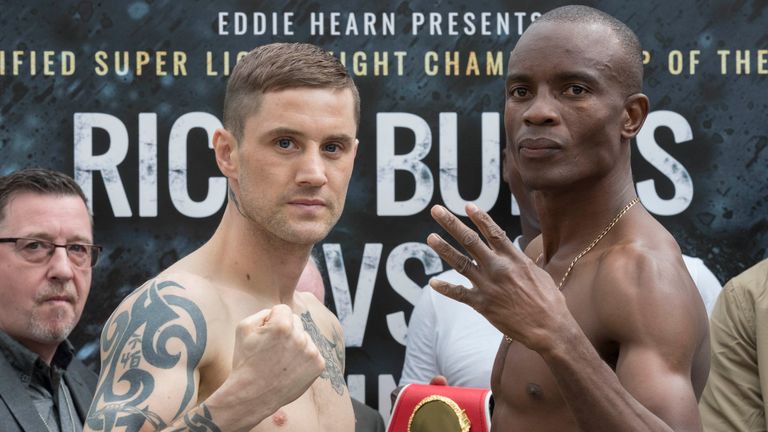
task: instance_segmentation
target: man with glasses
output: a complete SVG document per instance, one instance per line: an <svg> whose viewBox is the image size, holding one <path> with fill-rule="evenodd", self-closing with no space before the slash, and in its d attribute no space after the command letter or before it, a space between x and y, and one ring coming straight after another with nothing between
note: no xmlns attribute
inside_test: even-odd
<svg viewBox="0 0 768 432"><path fill-rule="evenodd" d="M42 169L25 169L0 178L0 306L0 423L4 432L29 431L80 431L95 389L97 375L74 357L73 348L67 338L79 320L89 292L93 267L96 263L101 248L93 244L92 223L83 193L73 179L61 173Z"/></svg>

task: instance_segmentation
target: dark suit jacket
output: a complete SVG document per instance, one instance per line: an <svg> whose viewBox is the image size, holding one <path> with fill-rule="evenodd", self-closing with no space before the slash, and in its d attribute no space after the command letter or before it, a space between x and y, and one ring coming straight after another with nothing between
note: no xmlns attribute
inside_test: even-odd
<svg viewBox="0 0 768 432"><path fill-rule="evenodd" d="M4 356L0 355L0 429L4 432L39 432L47 430L28 394L25 384L21 382L16 371L9 363ZM77 359L73 358L63 376L73 399L76 411L81 419L85 419L94 394L98 376Z"/></svg>
<svg viewBox="0 0 768 432"><path fill-rule="evenodd" d="M355 432L385 432L384 422L378 411L352 398L353 409L356 421L355 426Z"/></svg>

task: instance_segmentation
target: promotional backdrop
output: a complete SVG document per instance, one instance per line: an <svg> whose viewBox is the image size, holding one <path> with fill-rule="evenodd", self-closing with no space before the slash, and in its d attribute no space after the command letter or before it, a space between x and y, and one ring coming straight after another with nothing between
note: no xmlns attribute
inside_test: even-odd
<svg viewBox="0 0 768 432"><path fill-rule="evenodd" d="M95 268L91 294L82 322L72 337L81 358L96 366L101 325L128 292L205 241L216 227L225 202L226 184L215 164L209 141L220 122L226 79L240 53L273 41L307 41L338 54L356 80L362 99L359 151L344 213L334 231L314 249L327 285L326 304L339 316L346 333L348 382L352 395L387 413L390 392L400 378L408 320L423 285L446 266L425 244L426 235L438 228L427 212L437 202L462 215L466 201L487 209L512 237L520 232L515 206L500 176L500 152L504 145L503 123L504 79L509 54L520 35L540 14L563 3L552 1L408 1L384 2L244 1L232 2L142 1L116 2L28 1L4 5L0 23L0 175L28 166L52 167L74 176L88 194L95 221L97 242L105 246L104 260ZM633 170L642 203L674 234L684 253L701 258L722 283L766 256L768 244L768 99L768 13L765 1L607 1L586 2L619 18L638 33L645 51L645 89L653 110L633 146Z"/></svg>

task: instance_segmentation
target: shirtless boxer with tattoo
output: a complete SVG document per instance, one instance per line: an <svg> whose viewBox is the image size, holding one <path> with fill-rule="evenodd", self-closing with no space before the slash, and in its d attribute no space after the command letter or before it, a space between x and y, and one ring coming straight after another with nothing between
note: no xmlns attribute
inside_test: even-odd
<svg viewBox="0 0 768 432"><path fill-rule="evenodd" d="M229 198L221 223L208 242L143 285L123 301L105 325L101 340L101 373L97 391L87 419L86 431L353 431L355 422L344 376L344 339L339 321L312 294L295 292L296 284L308 260L312 246L326 236L341 215L358 145L359 97L355 84L335 57L310 44L277 44L257 48L239 61L228 82L224 106L224 128L214 132L213 143L217 164L229 182Z"/></svg>

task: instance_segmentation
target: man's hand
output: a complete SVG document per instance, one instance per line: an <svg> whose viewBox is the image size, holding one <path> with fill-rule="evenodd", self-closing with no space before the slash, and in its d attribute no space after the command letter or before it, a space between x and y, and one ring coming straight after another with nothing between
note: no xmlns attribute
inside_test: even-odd
<svg viewBox="0 0 768 432"><path fill-rule="evenodd" d="M431 213L433 217L473 258L467 257L449 244L437 234L430 234L427 242L446 262L472 282L474 289L432 279L429 284L440 293L469 305L479 312L504 334L536 351L547 349L554 342L551 338L561 326L573 326L573 319L568 311L564 298L547 272L537 266L532 260L516 249L503 230L484 212L471 204L466 207L468 215L488 243L484 243L478 234L441 206L433 206Z"/></svg>
<svg viewBox="0 0 768 432"><path fill-rule="evenodd" d="M232 371L228 379L216 393L206 403L212 410L223 409L228 411L239 406L242 412L244 422L251 428L281 407L295 400L305 392L325 368L325 362L316 346L304 329L299 317L286 305L277 305L269 309L263 310L241 321L237 326Z"/></svg>
<svg viewBox="0 0 768 432"><path fill-rule="evenodd" d="M446 377L441 375L436 375L438 376L433 377L430 382L430 385L442 386L446 386L448 385L448 381Z"/></svg>
<svg viewBox="0 0 768 432"><path fill-rule="evenodd" d="M448 384L447 378L441 375L435 375L430 381L429 385L443 386L447 386ZM391 407L394 408L395 403L399 394L406 385L401 385L393 389L390 395L391 401Z"/></svg>

